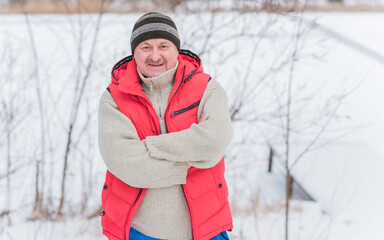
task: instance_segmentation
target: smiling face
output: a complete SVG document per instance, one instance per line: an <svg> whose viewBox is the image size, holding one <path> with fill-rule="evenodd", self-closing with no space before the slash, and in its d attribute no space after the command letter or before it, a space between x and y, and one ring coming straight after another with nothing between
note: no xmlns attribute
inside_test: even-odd
<svg viewBox="0 0 384 240"><path fill-rule="evenodd" d="M157 76L174 67L177 61L178 51L177 47L170 41L165 39L151 39L141 42L134 50L134 57L137 65L141 73L146 77L153 77Z"/></svg>

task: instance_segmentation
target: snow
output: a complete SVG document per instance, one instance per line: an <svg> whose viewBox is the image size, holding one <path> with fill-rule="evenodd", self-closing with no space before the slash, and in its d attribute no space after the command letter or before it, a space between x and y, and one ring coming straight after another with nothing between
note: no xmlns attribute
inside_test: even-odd
<svg viewBox="0 0 384 240"><path fill-rule="evenodd" d="M290 239L365 240L384 240L384 193L381 189L384 185L384 111L381 103L384 102L384 63L368 54L367 49L384 57L384 16L380 13L305 13L304 29L315 21L320 27L310 29L307 39L302 42L299 58L294 74L294 100L292 126L295 131L292 136L293 145L291 155L294 160L313 136L313 131L302 130L309 122L314 125L323 123L320 118L316 122L317 113L332 109L332 98L354 89L342 103L329 131L319 140L314 149L305 154L293 169L293 176L316 201L292 200L290 220ZM0 67L2 89L0 99L6 104L15 103L17 121L21 119L13 135L12 167L24 166L12 177L12 226L8 226L5 217L0 218L0 239L74 239L78 240L105 239L100 232L99 218L88 219L77 214L60 221L25 221L30 216L34 184L34 159L39 157L39 117L35 88L37 83L32 72L34 65L25 17L17 15L1 15L0 20L0 55L3 63ZM297 28L297 20L289 17L263 14L246 14L237 17L236 13L219 14L212 22L225 27L215 31L207 46L215 48L215 53L207 52L202 56L204 68L220 81L227 91L231 103L235 102L237 96L250 92L251 104L244 106L239 117L274 115L275 102L283 99L272 97L271 91L284 97L289 68L284 64L281 71L264 76L270 66L282 64L292 48L288 47ZM280 162L283 156L280 119L271 118L247 124L245 120L234 122L235 134L233 144L227 153L227 176L234 219L234 230L230 234L231 239L284 239L284 217L285 179ZM75 86L73 79L82 79L87 65L96 19L96 15L81 15L82 30L79 26L79 16L49 15L29 16L34 35L39 59L41 90L44 94L47 132L46 177L47 185L43 191L52 197L49 207L57 206L65 141ZM99 97L109 82L109 74L113 63L130 53L129 45L130 29L140 14L126 15L107 14L103 18L93 68L79 116L79 125L73 136L77 141L72 157L67 190L69 206L67 212L78 212L83 193L89 193L88 214L98 206L105 168L97 151L97 106ZM211 15L207 14L183 16L174 14L185 46L199 53L204 47L204 38L210 30ZM0 177L6 170L5 134L0 137ZM277 156L271 173L267 173L268 150L266 141L276 148ZM246 36L220 44L222 39L243 31L254 34L255 38ZM6 193L0 197L0 213L7 207ZM78 66L79 38L83 43L81 51L82 67ZM0 178L0 191L6 192L5 178ZM4 113L7 109L2 108L1 129L5 128ZM249 64L252 68L248 77L243 68ZM329 100L329 109L318 104ZM251 57L254 46L256 54Z"/></svg>
<svg viewBox="0 0 384 240"><path fill-rule="evenodd" d="M381 204L384 200L384 193L378 189L384 184L384 177L380 172L384 167L384 150L383 146L384 138L384 112L380 104L383 100L382 89L384 89L384 62L378 62L348 47L344 46L339 42L334 42L329 47L329 52L327 56L327 66L334 66L331 71L322 74L324 78L341 79L347 79L346 84L360 84L355 93L348 97L347 104L343 111L347 111L356 126L355 130L350 134L324 148L308 154L298 165L294 173L295 177L300 179L300 183L317 199L323 210L345 218L360 219L375 219L380 226L384 226L383 209ZM343 21L340 20L340 14L324 14L319 21L320 24L326 24L354 41L361 43L384 56L384 49L383 45L384 33L378 30L384 21L380 14L370 14L352 13L350 14L342 14ZM379 230L379 235L384 237L384 232Z"/></svg>
<svg viewBox="0 0 384 240"><path fill-rule="evenodd" d="M80 240L93 239L98 240L105 239L105 237L101 236L99 229L100 224L98 219L89 220L85 221L84 219L80 218L71 218L66 221L61 222L47 221L25 221L15 222L12 227L2 228L0 232L2 239L27 239L38 239L51 240L49 239L65 240L69 239Z"/></svg>

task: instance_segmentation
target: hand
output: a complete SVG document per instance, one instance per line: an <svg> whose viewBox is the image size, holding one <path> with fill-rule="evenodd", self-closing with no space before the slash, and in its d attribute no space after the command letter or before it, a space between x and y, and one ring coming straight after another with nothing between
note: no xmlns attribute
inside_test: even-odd
<svg viewBox="0 0 384 240"><path fill-rule="evenodd" d="M198 122L199 123L200 123L204 120L205 114L204 112Z"/></svg>

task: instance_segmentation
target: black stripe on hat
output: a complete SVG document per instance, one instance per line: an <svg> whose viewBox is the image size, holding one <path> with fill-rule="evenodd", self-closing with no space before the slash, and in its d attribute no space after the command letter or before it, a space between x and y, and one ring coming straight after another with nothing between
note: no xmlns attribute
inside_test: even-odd
<svg viewBox="0 0 384 240"><path fill-rule="evenodd" d="M159 17L149 17L151 18L147 18L141 21L136 23L132 31L133 32L138 28L146 24L153 23L163 23L169 25L171 27L172 27L177 30L177 28L174 22L170 19Z"/></svg>

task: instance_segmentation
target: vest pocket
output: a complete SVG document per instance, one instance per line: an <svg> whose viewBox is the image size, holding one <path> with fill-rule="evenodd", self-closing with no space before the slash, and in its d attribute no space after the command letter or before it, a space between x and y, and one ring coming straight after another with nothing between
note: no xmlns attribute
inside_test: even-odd
<svg viewBox="0 0 384 240"><path fill-rule="evenodd" d="M200 100L196 102L185 108L178 110L174 111L170 116L172 118L178 115L193 109L198 106L199 106L200 102Z"/></svg>
<svg viewBox="0 0 384 240"><path fill-rule="evenodd" d="M106 215L102 216L101 224L103 228L103 233L108 239L113 240L123 240L124 238L124 230L123 230L116 225L108 216L109 215Z"/></svg>
<svg viewBox="0 0 384 240"><path fill-rule="evenodd" d="M129 185L125 183L116 177L114 177L112 185L113 185L113 193L114 197L119 198L126 203L131 206L132 206L136 199L139 193L140 189L138 188L132 187ZM112 197L111 195L110 199Z"/></svg>
<svg viewBox="0 0 384 240"><path fill-rule="evenodd" d="M126 184L111 173L108 170L106 180L103 187L102 194L102 206L103 210L101 219L101 223L103 228L103 234L108 238L112 240L123 240L125 235L125 226L126 220L129 212L133 204L139 193L140 189L132 187Z"/></svg>
<svg viewBox="0 0 384 240"><path fill-rule="evenodd" d="M199 100L187 107L174 111L173 109L169 109L167 115L167 117L165 118L167 130L169 132L174 132L183 130L187 129L193 124L198 122L197 115L198 111L198 107L200 103L200 100ZM171 113L170 115L168 114Z"/></svg>
<svg viewBox="0 0 384 240"><path fill-rule="evenodd" d="M111 193L113 178L115 178L115 176L113 175L108 171L107 170L105 182L104 183L102 191L102 203L104 203L106 201L110 194Z"/></svg>
<svg viewBox="0 0 384 240"><path fill-rule="evenodd" d="M224 177L225 166L224 163L224 159L222 159L216 166L211 169L215 180L217 196L219 204L220 207L227 203L228 199L228 189L226 181Z"/></svg>
<svg viewBox="0 0 384 240"><path fill-rule="evenodd" d="M196 226L199 226L203 223L209 219L219 211L220 207L217 195L216 188L216 183L211 169L197 169L187 177L187 183L184 189L188 198L191 211L191 215L198 215L198 221L195 220L193 224Z"/></svg>

